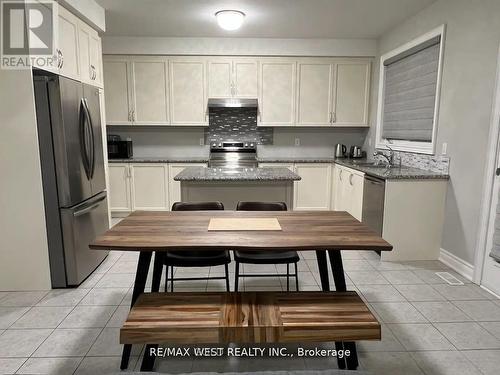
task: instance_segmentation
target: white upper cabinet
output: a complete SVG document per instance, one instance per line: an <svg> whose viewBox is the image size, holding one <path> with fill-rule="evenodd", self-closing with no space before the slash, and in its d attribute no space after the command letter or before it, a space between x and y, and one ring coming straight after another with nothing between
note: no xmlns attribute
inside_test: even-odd
<svg viewBox="0 0 500 375"><path fill-rule="evenodd" d="M275 59L266 59L261 61L260 66L260 74L259 81L260 85L259 106L259 125L268 126L288 126L295 125L296 71L296 60L277 58Z"/></svg>
<svg viewBox="0 0 500 375"><path fill-rule="evenodd" d="M138 59L131 62L132 70L132 84L131 91L133 107L131 109L132 122L135 124L146 125L162 125L169 124L168 113L168 64L166 61L156 60Z"/></svg>
<svg viewBox="0 0 500 375"><path fill-rule="evenodd" d="M239 98L257 98L258 94L258 61L247 59L249 60L233 60L233 96Z"/></svg>
<svg viewBox="0 0 500 375"><path fill-rule="evenodd" d="M124 125L132 123L131 114L131 98L129 93L131 84L130 83L131 77L130 66L127 60L112 59L110 60L105 60L103 64L104 70L104 87L106 110L106 120L108 125Z"/></svg>
<svg viewBox="0 0 500 375"><path fill-rule="evenodd" d="M168 63L165 59L150 57L137 58L107 57L104 62L104 80L106 104L106 112L107 124L114 125L169 125L168 106Z"/></svg>
<svg viewBox="0 0 500 375"><path fill-rule="evenodd" d="M294 187L294 210L329 210L331 201L331 180L331 164L315 163L303 163L305 164L295 163L295 173L302 177L300 181L295 182Z"/></svg>
<svg viewBox="0 0 500 375"><path fill-rule="evenodd" d="M232 96L233 89L232 76L232 60L210 60L208 63L208 98L227 98Z"/></svg>
<svg viewBox="0 0 500 375"><path fill-rule="evenodd" d="M333 90L333 72L334 66L331 62L319 59L308 61L298 63L298 83L297 106L297 125L306 126L331 125L333 120L333 102L332 98Z"/></svg>
<svg viewBox="0 0 500 375"><path fill-rule="evenodd" d="M336 63L335 85L334 126L368 126L368 121L370 77L371 65L369 61L347 61Z"/></svg>
<svg viewBox="0 0 500 375"><path fill-rule="evenodd" d="M257 98L258 93L257 86L257 77L258 73L257 68L258 64L256 60L246 59L231 60L229 59L212 59L208 61L208 98L228 98L232 97L239 98Z"/></svg>
<svg viewBox="0 0 500 375"><path fill-rule="evenodd" d="M78 51L78 18L64 8L59 6L58 11L58 39L56 42L56 50L58 57L59 74L71 78L78 80L80 79L80 73Z"/></svg>
<svg viewBox="0 0 500 375"><path fill-rule="evenodd" d="M87 25L83 21L79 21L78 26L78 42L79 54L80 74L80 78L82 82L102 87L102 63L101 40L98 34L94 29Z"/></svg>
<svg viewBox="0 0 500 375"><path fill-rule="evenodd" d="M205 61L201 59L180 59L173 58L170 62L170 66L169 71L170 75L169 79L170 95L170 116L172 125L208 125L206 86L206 82Z"/></svg>

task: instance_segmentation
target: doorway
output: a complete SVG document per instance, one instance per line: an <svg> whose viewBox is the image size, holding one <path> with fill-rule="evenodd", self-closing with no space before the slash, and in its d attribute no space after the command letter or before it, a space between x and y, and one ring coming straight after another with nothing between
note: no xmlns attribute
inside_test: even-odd
<svg viewBox="0 0 500 375"><path fill-rule="evenodd" d="M474 277L474 281L478 283L483 287L500 296L500 249L495 254L496 259L491 256L493 247L500 247L500 209L499 205L500 185L500 78L500 50L499 48L496 87L493 105L492 125L490 133L489 158L486 176L485 191L482 209L483 214L482 221L483 225L480 226L480 236L479 245L476 254L476 271Z"/></svg>

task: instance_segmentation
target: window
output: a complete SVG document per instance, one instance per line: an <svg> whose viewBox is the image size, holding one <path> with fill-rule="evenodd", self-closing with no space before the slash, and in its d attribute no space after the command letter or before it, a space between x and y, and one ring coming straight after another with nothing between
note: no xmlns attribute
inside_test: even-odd
<svg viewBox="0 0 500 375"><path fill-rule="evenodd" d="M435 154L435 141L437 130L437 125L444 31L444 24L436 29L382 56L380 62L380 75L376 140L376 148L384 148L388 145L395 150L431 154Z"/></svg>

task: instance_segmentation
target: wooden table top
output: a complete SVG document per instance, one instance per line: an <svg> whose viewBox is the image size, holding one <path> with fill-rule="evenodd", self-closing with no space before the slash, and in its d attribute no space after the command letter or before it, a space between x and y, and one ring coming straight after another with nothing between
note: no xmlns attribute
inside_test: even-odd
<svg viewBox="0 0 500 375"><path fill-rule="evenodd" d="M90 249L142 251L191 250L281 250L285 249L302 250L372 250L387 251L392 250L392 246L373 231L346 212L334 211L194 211L157 212L136 211L89 244ZM208 231L208 225L211 218L234 218L263 218L276 217L282 227L282 231Z"/></svg>

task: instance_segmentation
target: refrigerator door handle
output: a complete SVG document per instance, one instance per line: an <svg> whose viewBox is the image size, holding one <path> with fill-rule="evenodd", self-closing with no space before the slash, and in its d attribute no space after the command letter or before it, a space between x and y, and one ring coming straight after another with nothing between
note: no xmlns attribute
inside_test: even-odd
<svg viewBox="0 0 500 375"><path fill-rule="evenodd" d="M84 97L82 100L84 105L86 120L87 118L86 124L88 133L89 133L91 143L90 147L89 170L90 178L93 178L95 170L95 141L94 136L93 125L87 100Z"/></svg>
<svg viewBox="0 0 500 375"><path fill-rule="evenodd" d="M103 195L97 199L93 199L93 202L89 205L78 205L80 206L84 206L78 209L73 212L73 216L76 217L81 216L91 211L96 208L106 199L106 195Z"/></svg>
<svg viewBox="0 0 500 375"><path fill-rule="evenodd" d="M79 131L80 139L80 147L81 155L87 179L91 179L90 172L90 157L88 153L88 146L86 140L87 136L86 115L86 111L85 106L84 99L81 99L80 106L79 127L80 127Z"/></svg>

